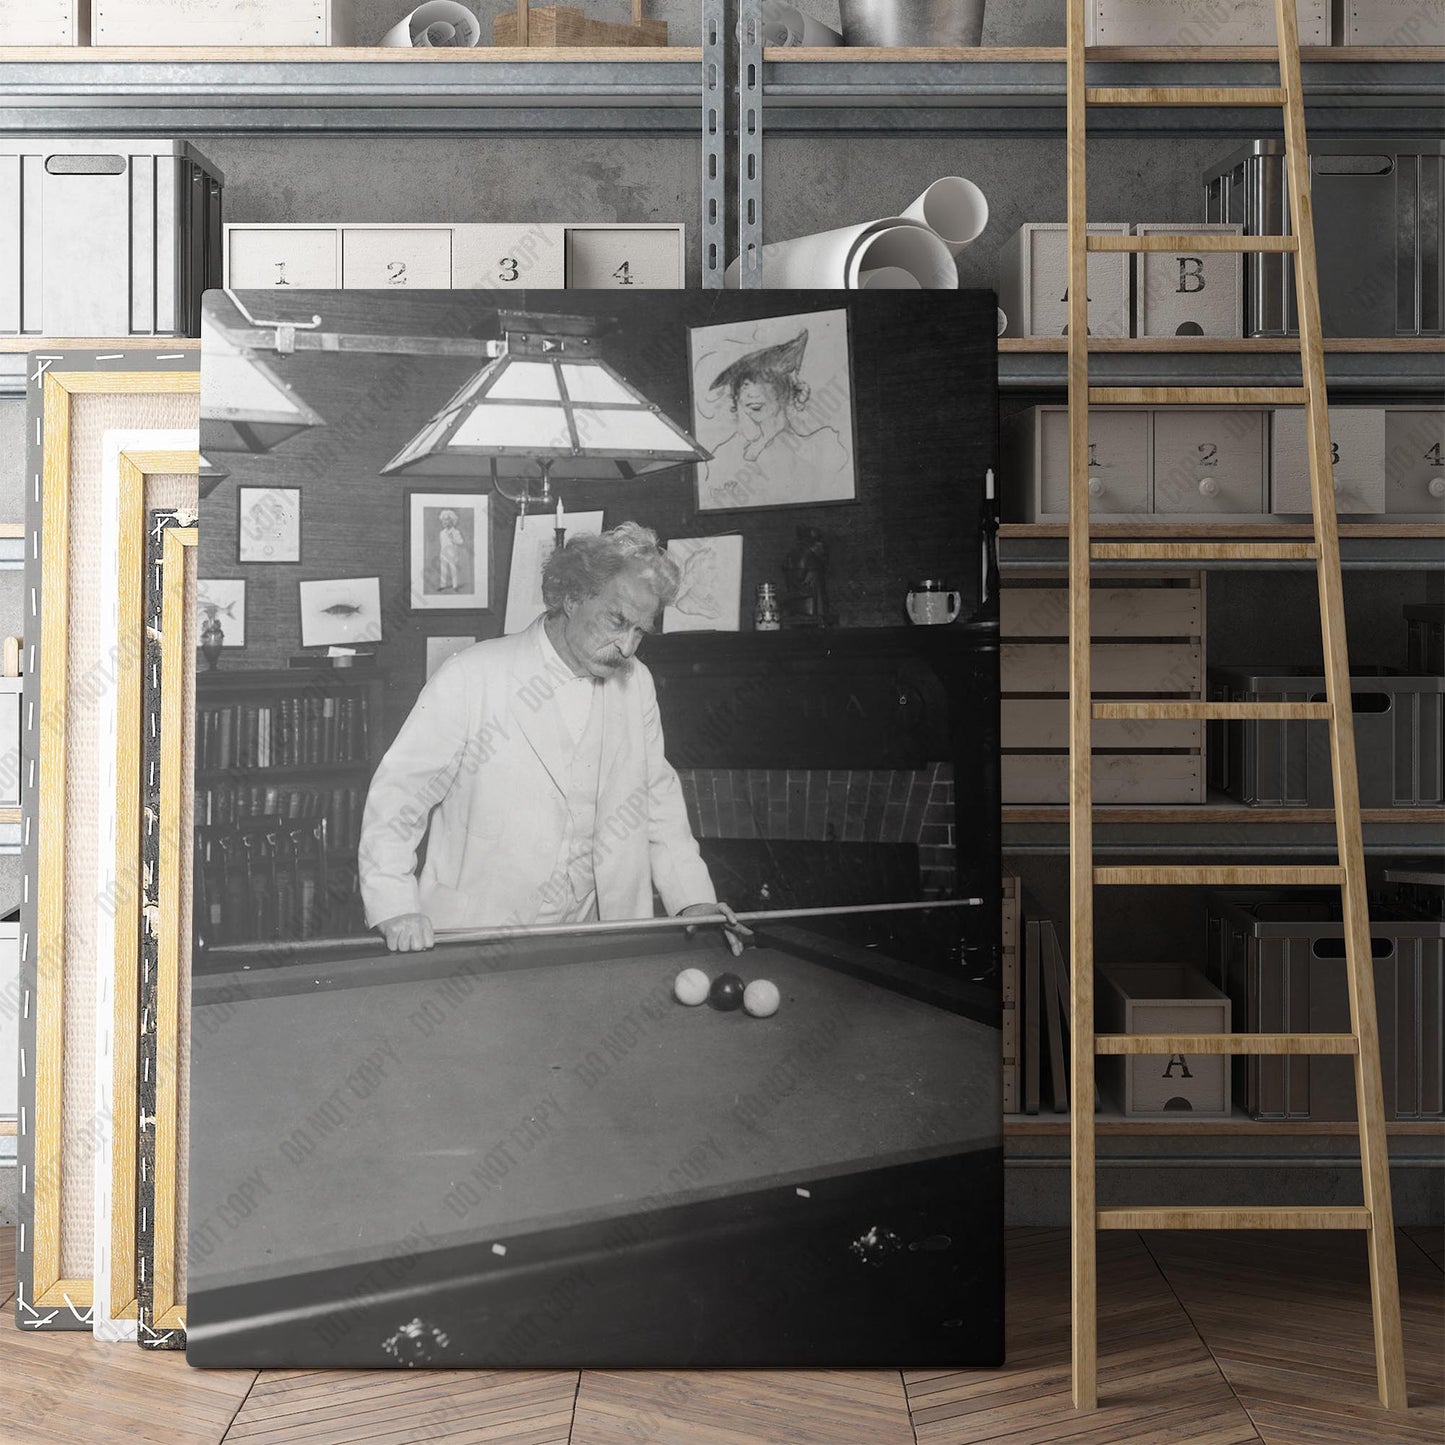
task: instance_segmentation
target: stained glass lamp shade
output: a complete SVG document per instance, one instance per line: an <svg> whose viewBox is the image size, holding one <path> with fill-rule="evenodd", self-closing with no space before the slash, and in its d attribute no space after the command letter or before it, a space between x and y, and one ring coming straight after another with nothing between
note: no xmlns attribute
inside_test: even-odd
<svg viewBox="0 0 1445 1445"><path fill-rule="evenodd" d="M303 430L325 424L323 419L271 368L231 340L222 328L210 325L205 329L201 414L204 451L264 453Z"/></svg>
<svg viewBox="0 0 1445 1445"><path fill-rule="evenodd" d="M384 475L438 475L490 480L505 497L548 500L551 480L625 480L708 458L710 454L656 405L646 399L597 354L592 337L509 332L501 354L468 381L382 470Z"/></svg>

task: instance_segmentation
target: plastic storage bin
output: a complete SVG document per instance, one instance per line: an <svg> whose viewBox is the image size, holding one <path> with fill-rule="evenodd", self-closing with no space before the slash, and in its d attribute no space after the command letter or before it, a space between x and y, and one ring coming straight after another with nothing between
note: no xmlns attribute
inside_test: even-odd
<svg viewBox="0 0 1445 1445"><path fill-rule="evenodd" d="M1445 287L1445 252L1442 248L1442 209L1445 199L1445 143L1437 139L1389 137L1374 139L1311 138L1310 161L1322 325L1326 337L1442 336L1442 291ZM1206 221L1242 223L1247 235L1288 233L1290 220L1282 141L1258 139L1208 170L1204 177ZM1255 254L1245 257L1245 336L1297 335L1292 256Z"/></svg>
<svg viewBox="0 0 1445 1445"><path fill-rule="evenodd" d="M1359 668L1351 677L1361 807L1370 808L1437 806L1442 802L1445 679L1384 668ZM1251 805L1282 807L1330 807L1333 800L1328 727L1325 721L1248 721L1210 722L1207 741L1209 783ZM1210 699L1225 701L1325 701L1325 678L1309 669L1249 669L1222 667L1209 669Z"/></svg>
<svg viewBox="0 0 1445 1445"><path fill-rule="evenodd" d="M1209 975L1231 998L1235 1029L1244 1032L1351 1032L1339 896L1239 890L1212 893L1206 902ZM1445 922L1372 899L1370 922L1386 1118L1431 1119L1445 1117L1445 1077L1442 1073L1442 1038L1445 1034ZM1233 1098L1257 1119L1348 1120L1356 1118L1354 1060L1348 1056L1237 1057L1233 1062Z"/></svg>
<svg viewBox="0 0 1445 1445"><path fill-rule="evenodd" d="M0 335L50 337L198 336L202 292L221 285L222 174L187 142L147 139L59 138L19 135L0 139Z"/></svg>

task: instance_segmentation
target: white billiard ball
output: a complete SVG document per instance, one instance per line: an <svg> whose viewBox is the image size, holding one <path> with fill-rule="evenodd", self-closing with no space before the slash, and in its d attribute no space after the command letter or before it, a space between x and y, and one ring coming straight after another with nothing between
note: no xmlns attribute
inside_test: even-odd
<svg viewBox="0 0 1445 1445"><path fill-rule="evenodd" d="M778 988L770 981L763 979L749 982L745 988L743 1001L746 1012L754 1017L763 1018L769 1017L776 1013L780 1004L780 996Z"/></svg>
<svg viewBox="0 0 1445 1445"><path fill-rule="evenodd" d="M712 983L707 974L698 968L688 968L678 974L674 983L674 995L679 1002L691 1006L699 1005L706 1001Z"/></svg>

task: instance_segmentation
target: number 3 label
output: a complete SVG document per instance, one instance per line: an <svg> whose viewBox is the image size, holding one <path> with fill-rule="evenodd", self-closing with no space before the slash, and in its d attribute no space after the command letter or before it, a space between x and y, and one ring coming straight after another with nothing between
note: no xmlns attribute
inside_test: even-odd
<svg viewBox="0 0 1445 1445"><path fill-rule="evenodd" d="M498 264L500 268L498 280L508 283L515 282L519 279L519 263L515 258L505 257L500 259Z"/></svg>

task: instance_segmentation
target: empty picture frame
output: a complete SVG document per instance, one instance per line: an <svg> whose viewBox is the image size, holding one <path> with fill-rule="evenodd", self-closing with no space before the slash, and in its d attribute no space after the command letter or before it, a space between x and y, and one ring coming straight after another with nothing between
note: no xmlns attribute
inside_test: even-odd
<svg viewBox="0 0 1445 1445"><path fill-rule="evenodd" d="M94 1288L92 1330L99 1340L134 1340L138 1321L136 1232L137 1038L141 872L141 710L146 617L145 561L147 516L157 506L181 507L194 520L198 502L198 432L194 430L125 430L107 432L104 440L101 548L98 563L102 604L101 643L114 665L97 681L97 824L100 839L114 842L98 849L95 897L95 955L97 964Z"/></svg>
<svg viewBox="0 0 1445 1445"><path fill-rule="evenodd" d="M194 604L197 533L193 513L151 512L147 547L146 654L143 720L143 853L145 888L139 938L141 1023L138 1046L138 1084L142 1123L138 1143L137 1229L139 1317L138 1341L144 1349L184 1349L185 1300L190 982L196 611Z"/></svg>
<svg viewBox="0 0 1445 1445"><path fill-rule="evenodd" d="M24 890L21 937L21 1068L17 1154L20 1172L16 1301L20 1329L90 1329L93 1303L95 1164L94 1152L97 977L93 906L99 854L98 701L95 684L107 666L101 639L102 599L93 575L101 541L104 433L121 428L185 430L199 426L197 353L136 348L103 353L42 351L30 358L27 472L25 607L27 694L22 742Z"/></svg>

